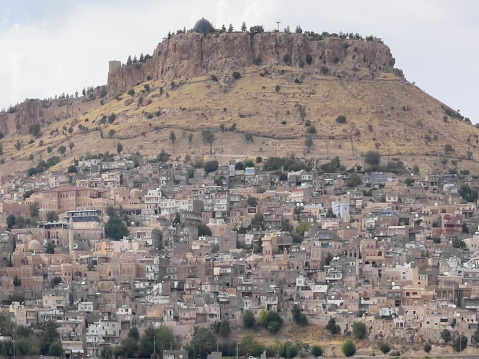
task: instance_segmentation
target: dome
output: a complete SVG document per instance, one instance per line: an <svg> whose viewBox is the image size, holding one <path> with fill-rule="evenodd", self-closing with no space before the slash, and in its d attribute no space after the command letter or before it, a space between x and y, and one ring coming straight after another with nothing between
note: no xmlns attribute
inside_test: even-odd
<svg viewBox="0 0 479 359"><path fill-rule="evenodd" d="M29 244L29 245L28 249L31 250L38 251L42 251L43 249L43 247L38 240L33 239Z"/></svg>
<svg viewBox="0 0 479 359"><path fill-rule="evenodd" d="M214 29L211 23L207 20L203 18L196 22L193 28L194 31L200 33L204 34L214 32Z"/></svg>

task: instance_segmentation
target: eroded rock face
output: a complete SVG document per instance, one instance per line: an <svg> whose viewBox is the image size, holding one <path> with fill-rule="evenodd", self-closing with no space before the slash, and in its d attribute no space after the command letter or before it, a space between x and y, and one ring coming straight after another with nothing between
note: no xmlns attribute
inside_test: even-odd
<svg viewBox="0 0 479 359"><path fill-rule="evenodd" d="M7 113L3 112L1 113L0 114L0 134L4 135L8 134L8 125L7 120L8 122L8 117ZM2 137L1 135L0 137Z"/></svg>
<svg viewBox="0 0 479 359"><path fill-rule="evenodd" d="M394 61L388 47L382 43L369 41L344 39L329 37L319 41L311 40L304 34L290 34L282 32L272 32L253 35L246 33L226 33L205 35L196 33L178 34L158 45L152 58L141 64L133 64L129 66L123 66L117 61L111 62L108 77L109 100L149 78L169 82L177 78L189 78L206 75L210 73L228 73L253 65L281 65L287 62L294 67L309 66L314 69L325 71L334 76L353 78L374 78L377 72L392 72ZM307 64L307 55L311 56L311 64ZM359 71L364 68L368 71Z"/></svg>
<svg viewBox="0 0 479 359"><path fill-rule="evenodd" d="M29 133L30 126L39 123L44 126L43 114L40 108L40 100L36 99L28 99L23 102L19 104L15 113L15 118L16 130L18 134L24 135Z"/></svg>

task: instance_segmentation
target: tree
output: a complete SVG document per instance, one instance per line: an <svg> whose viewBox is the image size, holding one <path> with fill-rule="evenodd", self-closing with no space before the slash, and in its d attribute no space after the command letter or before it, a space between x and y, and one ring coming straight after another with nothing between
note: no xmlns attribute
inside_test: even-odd
<svg viewBox="0 0 479 359"><path fill-rule="evenodd" d="M38 217L39 215L39 206L35 203L34 203L30 205L30 217Z"/></svg>
<svg viewBox="0 0 479 359"><path fill-rule="evenodd" d="M471 189L468 185L462 185L460 188L459 193L464 200L468 202L477 202L478 196L478 191L476 190Z"/></svg>
<svg viewBox="0 0 479 359"><path fill-rule="evenodd" d="M129 231L127 227L120 217L119 216L115 214L115 215L111 216L105 226L105 233L107 237L115 240L119 240L123 238L125 236L129 236Z"/></svg>
<svg viewBox="0 0 479 359"><path fill-rule="evenodd" d="M348 357L354 356L354 355L356 352L356 348L354 344L351 340L347 340L342 346L342 351L345 356Z"/></svg>
<svg viewBox="0 0 479 359"><path fill-rule="evenodd" d="M246 32L247 31L247 27L245 21L242 22L241 30L242 32Z"/></svg>
<svg viewBox="0 0 479 359"><path fill-rule="evenodd" d="M189 143L191 143L193 138L193 134L191 132L188 136Z"/></svg>
<svg viewBox="0 0 479 359"><path fill-rule="evenodd" d="M11 321L10 317L3 313L0 313L0 322L1 334L5 336L13 336L15 332L15 324Z"/></svg>
<svg viewBox="0 0 479 359"><path fill-rule="evenodd" d="M234 30L233 26L234 25L230 24L228 30L229 33L233 32Z"/></svg>
<svg viewBox="0 0 479 359"><path fill-rule="evenodd" d="M75 145L74 142L70 142L69 144L69 148L72 154L72 149L73 149Z"/></svg>
<svg viewBox="0 0 479 359"><path fill-rule="evenodd" d="M384 354L386 354L390 352L390 345L387 343L383 342L379 342L378 345L379 350Z"/></svg>
<svg viewBox="0 0 479 359"><path fill-rule="evenodd" d="M73 164L69 166L67 170L67 172L73 174L78 172L77 167Z"/></svg>
<svg viewBox="0 0 479 359"><path fill-rule="evenodd" d="M425 343L423 348L426 353L429 353L431 351L432 347L430 343Z"/></svg>
<svg viewBox="0 0 479 359"><path fill-rule="evenodd" d="M54 277L51 281L51 286L54 287L61 283L62 283L62 278L60 277Z"/></svg>
<svg viewBox="0 0 479 359"><path fill-rule="evenodd" d="M119 142L117 144L117 153L119 154L121 153L123 149L123 145Z"/></svg>
<svg viewBox="0 0 479 359"><path fill-rule="evenodd" d="M244 336L241 342L239 350L239 354L243 356L248 356L248 355L257 357L258 356L259 356L264 352L265 348L256 338L254 335L247 335L245 336Z"/></svg>
<svg viewBox="0 0 479 359"><path fill-rule="evenodd" d="M214 334L211 330L204 328L198 328L195 332L188 346L190 352L194 355L189 357L200 358L206 358L208 354L209 354L216 349L216 338Z"/></svg>
<svg viewBox="0 0 479 359"><path fill-rule="evenodd" d="M230 333L230 324L229 320L225 319L226 320L222 320L219 327L219 333L221 337L225 338L229 337Z"/></svg>
<svg viewBox="0 0 479 359"><path fill-rule="evenodd" d="M356 321L352 326L353 336L359 339L365 339L367 335L367 330L366 326L363 322L359 321Z"/></svg>
<svg viewBox="0 0 479 359"><path fill-rule="evenodd" d="M371 166L375 166L379 165L380 161L380 157L381 157L379 153L375 151L368 151L365 155L365 160L364 158L365 163Z"/></svg>
<svg viewBox="0 0 479 359"><path fill-rule="evenodd" d="M206 173L209 173L214 172L218 169L218 165L219 165L218 161L214 160L210 161L209 161L204 164L204 169Z"/></svg>
<svg viewBox="0 0 479 359"><path fill-rule="evenodd" d="M130 337L138 341L140 337L137 327L131 327L128 333L128 337Z"/></svg>
<svg viewBox="0 0 479 359"><path fill-rule="evenodd" d="M295 304L292 309L292 316L295 323L299 325L304 326L308 324L308 321L306 316L302 313L301 308L299 305Z"/></svg>
<svg viewBox="0 0 479 359"><path fill-rule="evenodd" d="M248 204L248 206L252 207L256 207L258 204L258 198L250 196L249 196L247 200Z"/></svg>
<svg viewBox="0 0 479 359"><path fill-rule="evenodd" d="M313 140L312 136L307 136L305 140L305 144L308 149L308 151L309 151L313 144Z"/></svg>
<svg viewBox="0 0 479 359"><path fill-rule="evenodd" d="M449 330L448 329L444 329L441 333L441 337L447 344L452 338L452 336Z"/></svg>
<svg viewBox="0 0 479 359"><path fill-rule="evenodd" d="M59 154L64 155L66 151L66 147L64 146L60 146L57 151L58 151Z"/></svg>
<svg viewBox="0 0 479 359"><path fill-rule="evenodd" d="M34 155L32 154L29 155L29 160L33 162L34 158Z"/></svg>
<svg viewBox="0 0 479 359"><path fill-rule="evenodd" d="M102 359L108 359L113 357L113 349L108 345L109 346L104 346L101 351L100 355ZM129 59L131 60L130 56Z"/></svg>
<svg viewBox="0 0 479 359"><path fill-rule="evenodd" d="M330 318L325 328L332 334L338 334L342 331L341 330L340 326L336 324L336 319L334 318Z"/></svg>
<svg viewBox="0 0 479 359"><path fill-rule="evenodd" d="M212 233L210 228L206 224L200 223L201 224L197 224L198 232L198 236L212 236Z"/></svg>
<svg viewBox="0 0 479 359"><path fill-rule="evenodd" d="M278 312L273 311L263 310L260 315L259 322L257 322L271 333L275 333L279 330L282 323L282 320Z"/></svg>
<svg viewBox="0 0 479 359"><path fill-rule="evenodd" d="M346 184L347 186L353 188L351 187L356 187L361 185L362 184L362 180L360 176L356 174L353 174L347 179Z"/></svg>
<svg viewBox="0 0 479 359"><path fill-rule="evenodd" d="M460 352L467 348L468 341L467 337L463 335L458 335L454 340L452 345L453 349L457 352Z"/></svg>
<svg viewBox="0 0 479 359"><path fill-rule="evenodd" d="M50 254L54 254L55 252L55 245L51 242L49 242L46 247L45 252L45 253Z"/></svg>
<svg viewBox="0 0 479 359"><path fill-rule="evenodd" d="M173 154L174 152L174 145L176 140L176 136L174 132L175 131L171 131L169 136L170 140L172 142L173 150Z"/></svg>
<svg viewBox="0 0 479 359"><path fill-rule="evenodd" d="M121 344L122 350L123 348L123 353L124 357L129 358L133 358L137 357L137 354L139 350L139 345L138 340L132 337L129 336L123 340Z"/></svg>
<svg viewBox="0 0 479 359"><path fill-rule="evenodd" d="M7 217L6 222L7 220L7 225L8 229L12 229L13 227L16 223L16 218L14 214L11 214Z"/></svg>
<svg viewBox="0 0 479 359"><path fill-rule="evenodd" d="M154 349L153 345L156 343L156 352L161 353L167 349L179 349L179 344L175 338L174 334L169 328L165 327L160 327L159 329L155 329L149 326L144 332L140 339L140 347L139 356L145 358L151 358L151 354L153 353Z"/></svg>
<svg viewBox="0 0 479 359"><path fill-rule="evenodd" d="M254 227L258 227L262 229L263 229L264 225L264 217L262 214L258 213L257 212L251 221L251 226Z"/></svg>
<svg viewBox="0 0 479 359"><path fill-rule="evenodd" d="M315 358L322 356L323 352L321 346L317 345L313 345L311 348L311 353Z"/></svg>
<svg viewBox="0 0 479 359"><path fill-rule="evenodd" d="M207 129L203 129L202 132L203 142L209 143L210 145L210 153L212 153L212 145L215 140L215 138L214 133Z"/></svg>
<svg viewBox="0 0 479 359"><path fill-rule="evenodd" d="M58 357L62 357L63 353L63 350L61 342L57 340L57 341L52 342L49 348L49 355L51 356Z"/></svg>
<svg viewBox="0 0 479 359"><path fill-rule="evenodd" d="M256 321L255 317L252 311L248 310L246 310L243 314L243 326L248 329L251 329L255 327Z"/></svg>
<svg viewBox="0 0 479 359"><path fill-rule="evenodd" d="M23 338L22 338L15 341L15 351L17 355L27 355L29 352L29 344L27 339Z"/></svg>

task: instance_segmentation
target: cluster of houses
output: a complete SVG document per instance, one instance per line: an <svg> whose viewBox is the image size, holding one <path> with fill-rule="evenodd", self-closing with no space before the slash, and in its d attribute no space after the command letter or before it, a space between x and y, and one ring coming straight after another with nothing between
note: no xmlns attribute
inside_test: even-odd
<svg viewBox="0 0 479 359"><path fill-rule="evenodd" d="M298 303L310 323L323 326L333 317L344 335L350 332L352 324L359 319L367 325L370 337L397 343L442 342L441 333L446 328L454 335L464 334L470 338L478 325L479 293L479 234L475 234L479 218L476 203L466 202L459 194L461 186L478 189L479 181L473 177L436 173L417 175L398 175L391 173L357 173L363 182L351 188L348 174L322 174L318 170L280 173L264 171L261 163L239 170L234 161L209 173L182 163L157 164L145 163L135 168L132 161L120 160L104 164L98 160L80 161L77 174L53 172L27 177L22 173L3 175L0 190L0 311L9 315L16 324L36 328L50 320L57 321L64 351L98 357L102 346L119 344L133 324L141 330L150 327L167 326L186 343L191 338L195 327L210 327L225 319L240 328L244 311L251 310L257 317L263 310L278 311L286 323L292 323L291 308ZM106 239L107 207L120 208L130 234L119 240ZM39 219L31 226L9 226L8 216L29 218L32 206L39 209Z"/></svg>

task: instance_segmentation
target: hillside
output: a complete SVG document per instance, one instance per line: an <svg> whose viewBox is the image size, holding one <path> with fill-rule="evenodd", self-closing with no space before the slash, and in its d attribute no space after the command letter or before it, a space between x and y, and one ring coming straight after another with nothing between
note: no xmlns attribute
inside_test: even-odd
<svg viewBox="0 0 479 359"><path fill-rule="evenodd" d="M163 150L173 154L173 145L170 139L171 130L175 132L174 157L194 156L211 157L209 144L203 142L201 131L208 128L216 135L212 147L220 163L232 158L284 156L294 153L299 157L315 159L322 163L337 155L348 166L364 164L362 157L368 150L377 150L383 155L383 163L399 159L410 167L416 164L425 169L460 167L477 170L479 155L479 128L452 116L460 115L403 78L401 71L393 69L389 49L382 43L328 38L320 41L307 40L302 34L271 33L252 36L240 33L205 36L193 33L177 35L159 45L153 57L140 66L120 66L115 62L111 64L108 85L96 89L88 96L58 100L28 100L18 106L15 113L0 113L0 130L5 136L0 142L3 146L1 172L6 173L31 167L57 153L58 147L65 146L67 150L58 167L69 166L73 158L105 151L116 152L116 144L120 141L124 148L122 153L134 153L154 157ZM239 43L248 42L244 47L253 51L238 59ZM29 133L35 123L41 124L41 135L35 137ZM312 136L313 143L309 151L304 143L307 136ZM215 51L207 42L209 37L219 45ZM356 56L363 53L363 67L359 67ZM317 133L307 134L307 124L315 127ZM131 74L140 70L148 82ZM346 117L345 124L335 121L340 114ZM274 57L270 51L273 41L277 50ZM199 64L195 61L198 51L202 55ZM307 55L312 56L310 63L302 61ZM257 66L252 62L259 57L263 60ZM285 61L282 48L292 61ZM233 69L242 77L233 79ZM184 45L191 49L182 53ZM237 50L229 50L235 43ZM203 67L203 63L217 64ZM69 150L69 142L75 146ZM195 48L192 44L202 42ZM225 61L221 62L222 51Z"/></svg>

